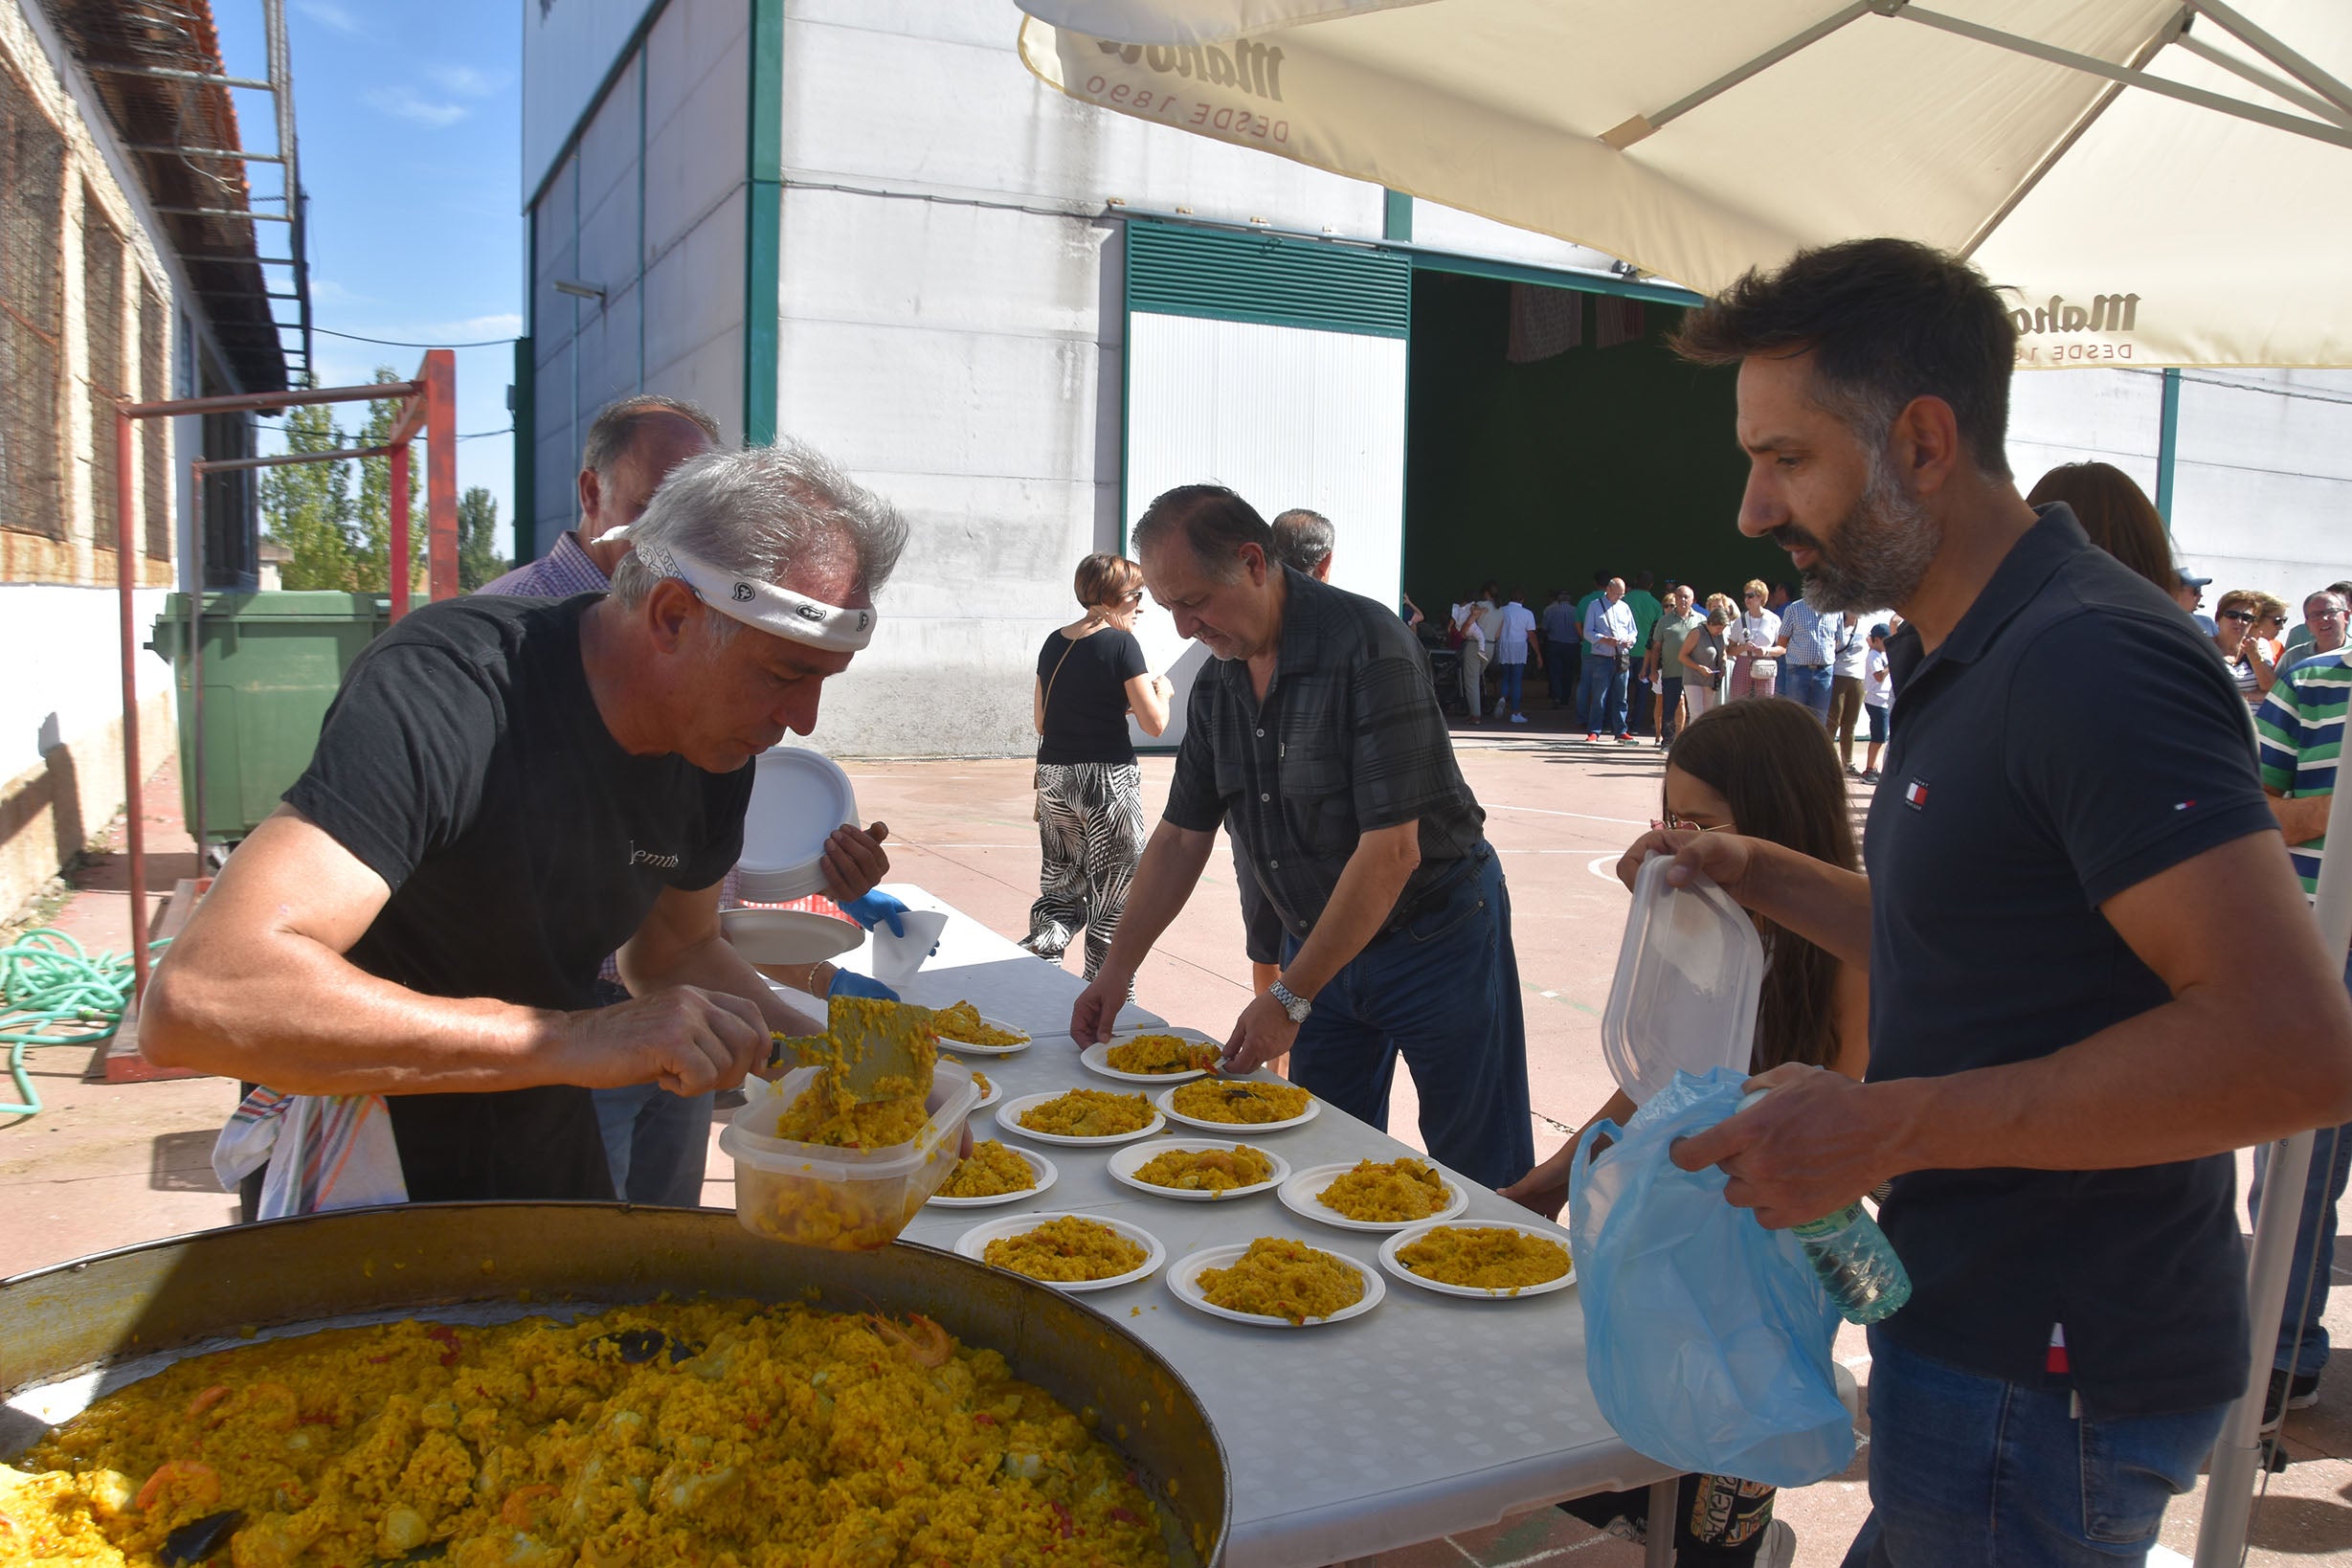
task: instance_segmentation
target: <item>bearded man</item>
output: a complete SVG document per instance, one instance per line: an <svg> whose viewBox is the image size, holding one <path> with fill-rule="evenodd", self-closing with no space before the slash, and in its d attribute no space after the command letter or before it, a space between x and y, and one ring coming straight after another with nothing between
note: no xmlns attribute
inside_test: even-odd
<svg viewBox="0 0 2352 1568"><path fill-rule="evenodd" d="M1878 238L1802 253L1776 275L1751 274L1686 321L1677 347L1688 359L1738 367L1736 437L1752 462L1738 526L1785 548L1823 614L1896 606L1907 623L1889 644L1900 719L1868 821L1866 877L1733 833L1653 832L1627 853L1622 876L1656 850L1676 855L1671 883L1703 871L1747 907L1870 974L1870 1059L1866 1082L1797 1064L1761 1075L1766 1100L1676 1147L1677 1163L1727 1173L1726 1198L1776 1228L1832 1215L1891 1179L1880 1221L1915 1285L1909 1304L1870 1331L1871 1513L1846 1561L1855 1566L2142 1561L2170 1496L2188 1490L2249 1372L2246 1288L2229 1151L2352 1118L2352 1002L2319 940L2252 763L2243 705L2213 649L2161 591L2092 545L2065 505L2028 506L2004 457L2014 334L2004 302L1966 263L1912 242ZM2088 706L2050 669L2100 669L2100 700Z"/></svg>

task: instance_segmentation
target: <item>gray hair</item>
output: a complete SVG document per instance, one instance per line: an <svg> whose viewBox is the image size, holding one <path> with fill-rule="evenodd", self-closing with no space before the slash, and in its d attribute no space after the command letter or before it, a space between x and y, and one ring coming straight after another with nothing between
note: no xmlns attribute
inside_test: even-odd
<svg viewBox="0 0 2352 1568"><path fill-rule="evenodd" d="M661 545L693 556L731 575L776 584L799 562L829 559L844 549L854 554L857 582L869 595L881 593L907 540L907 526L896 508L844 476L832 462L796 441L784 439L773 445L709 453L684 462L669 474L627 536L634 548L616 566L611 593L623 607L635 608L661 577L644 559L645 547ZM721 616L717 630L725 637L736 623Z"/></svg>
<svg viewBox="0 0 2352 1568"><path fill-rule="evenodd" d="M583 451L582 468L595 472L601 479L609 479L614 465L629 453L642 428L654 419L664 417L682 418L699 427L714 445L725 445L720 429L710 414L694 403L656 393L640 393L617 400L601 410L589 429Z"/></svg>
<svg viewBox="0 0 2352 1568"><path fill-rule="evenodd" d="M1306 508L1292 508L1278 514L1270 523L1273 538L1273 553L1282 563L1310 575L1333 553L1335 542L1335 528L1330 520L1318 512Z"/></svg>

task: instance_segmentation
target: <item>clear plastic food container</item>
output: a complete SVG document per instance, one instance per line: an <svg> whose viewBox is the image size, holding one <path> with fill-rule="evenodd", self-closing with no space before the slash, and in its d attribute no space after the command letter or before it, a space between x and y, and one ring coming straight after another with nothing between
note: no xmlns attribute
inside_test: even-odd
<svg viewBox="0 0 2352 1568"><path fill-rule="evenodd" d="M1672 858L1654 854L1638 870L1619 960L1601 1025L1604 1058L1620 1086L1638 1106L1670 1082L1679 1070L1698 1075L1728 1065L1745 1070L1751 1060L1764 959L1753 919L1714 883L1701 876L1678 890L1665 881Z"/></svg>
<svg viewBox="0 0 2352 1568"><path fill-rule="evenodd" d="M751 1097L721 1133L720 1147L735 1163L736 1214L743 1227L766 1239L834 1250L866 1250L887 1246L947 1178L958 1162L959 1134L981 1096L969 1068L944 1061L935 1064L928 1120L912 1142L877 1150L851 1150L781 1139L770 1135L779 1115L818 1075L817 1067L799 1067L767 1089L750 1082Z"/></svg>

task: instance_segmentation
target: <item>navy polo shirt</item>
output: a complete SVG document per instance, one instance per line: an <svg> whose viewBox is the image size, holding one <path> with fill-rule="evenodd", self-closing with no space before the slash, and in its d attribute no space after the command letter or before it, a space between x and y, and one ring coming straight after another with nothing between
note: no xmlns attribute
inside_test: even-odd
<svg viewBox="0 0 2352 1568"><path fill-rule="evenodd" d="M1870 1080L1927 1077L2042 1058L2171 999L2166 984L2137 957L2099 911L2104 901L2209 848L2276 827L2254 770L2246 706L2213 646L2165 594L2091 544L2065 505L2045 506L1943 644L1929 654L1908 625L1890 641L1894 735L1867 824L1866 856L1871 886ZM2091 1173L1994 1169L1917 1172L1896 1178L1881 1222L1914 1281L1914 1298L1882 1328L1902 1348L1972 1373L2030 1385L2072 1383L2096 1415L2154 1414L2220 1404L2243 1394L2249 1371L2245 1268L2229 1156ZM2047 1371L2052 1327L2063 1327L2072 1376Z"/></svg>

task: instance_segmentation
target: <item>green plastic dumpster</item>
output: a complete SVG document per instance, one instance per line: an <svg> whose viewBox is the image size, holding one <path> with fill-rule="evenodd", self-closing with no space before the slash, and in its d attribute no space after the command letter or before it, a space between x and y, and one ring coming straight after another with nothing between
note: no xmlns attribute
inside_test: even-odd
<svg viewBox="0 0 2352 1568"><path fill-rule="evenodd" d="M202 611L202 777L198 777L190 633L190 595L173 593L155 624L150 648L173 664L184 813L191 833L198 819L196 791L202 788L204 836L211 842L239 841L275 810L282 794L308 766L325 712L347 670L363 649L391 624L389 600L370 594L330 592L209 593Z"/></svg>

